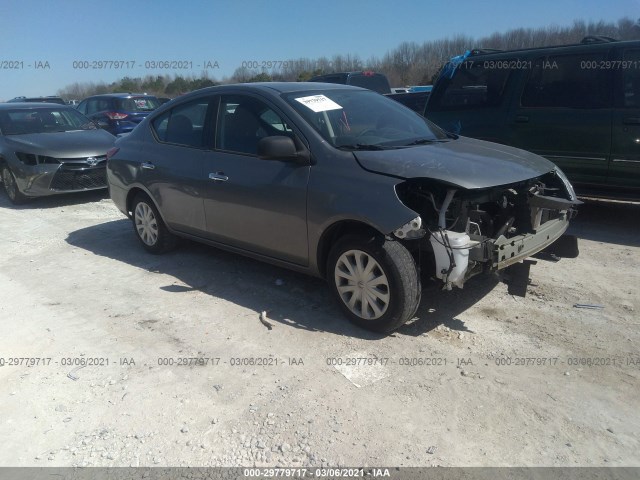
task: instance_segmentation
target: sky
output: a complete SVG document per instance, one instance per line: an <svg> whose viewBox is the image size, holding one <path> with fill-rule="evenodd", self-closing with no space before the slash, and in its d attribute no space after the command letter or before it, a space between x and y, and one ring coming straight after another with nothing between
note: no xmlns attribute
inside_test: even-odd
<svg viewBox="0 0 640 480"><path fill-rule="evenodd" d="M404 41L423 42L463 34L476 38L521 27L570 26L574 20L597 21L616 21L623 17L640 18L640 0L538 0L525 2L518 0L460 0L454 1L410 0L325 0L318 2L283 0L208 0L101 0L0 0L0 101L19 96L55 95L59 89L76 82L111 82L126 76L177 74L199 76L205 69L212 78L228 77L245 62L261 65L265 61L285 61L302 57L315 58L340 54L356 54L364 61L372 56L381 57Z"/></svg>

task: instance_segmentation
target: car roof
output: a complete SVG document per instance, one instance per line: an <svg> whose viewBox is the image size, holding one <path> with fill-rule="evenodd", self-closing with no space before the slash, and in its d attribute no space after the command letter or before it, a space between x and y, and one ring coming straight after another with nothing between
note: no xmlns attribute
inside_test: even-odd
<svg viewBox="0 0 640 480"><path fill-rule="evenodd" d="M322 84L322 88L326 90L334 90L347 89L362 90L361 88L338 84L315 82L259 82L261 83L247 84L242 84L240 85L247 86L255 85L259 87L274 90L280 93L286 93L299 91L316 90L319 88L318 84Z"/></svg>
<svg viewBox="0 0 640 480"><path fill-rule="evenodd" d="M483 49L479 48L471 50L471 57L475 58L479 57L496 56L507 54L519 53L524 54L534 53L555 52L561 51L564 49L571 50L581 48L585 48L589 49L596 48L609 48L613 46L617 47L640 46L640 41L636 40L624 41L611 40L593 41L584 41L581 43L557 45L507 50Z"/></svg>
<svg viewBox="0 0 640 480"><path fill-rule="evenodd" d="M154 95L150 95L145 93L109 93L105 94L102 94L92 95L86 98L104 97L125 98L137 96L146 97L155 97Z"/></svg>
<svg viewBox="0 0 640 480"><path fill-rule="evenodd" d="M336 72L323 74L314 76L314 78L319 77L331 76L340 75L364 75L368 76L375 75L382 75L382 73L373 71L371 70L358 70L360 71L356 71Z"/></svg>
<svg viewBox="0 0 640 480"><path fill-rule="evenodd" d="M0 110L30 109L51 109L53 108L58 109L63 108L73 110L75 110L72 106L49 102L14 102L10 103L8 102L6 103L0 103Z"/></svg>
<svg viewBox="0 0 640 480"><path fill-rule="evenodd" d="M19 96L5 102L8 103L48 103L67 104L61 97L57 96L43 96L31 97Z"/></svg>
<svg viewBox="0 0 640 480"><path fill-rule="evenodd" d="M212 92L210 93L229 91L240 89L247 91L265 92L272 93L286 93L299 92L313 90L351 90L358 91L363 90L367 91L367 89L341 84L314 82L255 82L253 83L244 83L221 85L203 88L189 93L195 93Z"/></svg>
<svg viewBox="0 0 640 480"><path fill-rule="evenodd" d="M13 100L28 99L41 99L39 98L48 99L57 99L61 98L60 96L56 95L50 95L46 96L18 96L13 98Z"/></svg>

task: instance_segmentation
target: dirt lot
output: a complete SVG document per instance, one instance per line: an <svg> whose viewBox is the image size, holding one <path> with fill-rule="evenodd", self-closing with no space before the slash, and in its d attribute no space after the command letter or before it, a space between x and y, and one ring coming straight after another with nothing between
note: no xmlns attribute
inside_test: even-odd
<svg viewBox="0 0 640 480"><path fill-rule="evenodd" d="M579 259L540 263L532 268L532 285L526 299L508 296L506 286L486 277L473 279L463 290L440 292L435 285L427 285L417 320L388 336L372 335L346 322L321 281L186 241L176 252L163 256L147 255L137 243L130 224L102 193L41 199L16 209L0 194L0 396L2 400L0 466L215 466L220 465L341 466L640 466L640 303L640 227L640 204L588 202L571 228L581 239ZM602 304L604 309L578 309L576 303ZM274 327L270 330L258 320L264 310Z"/></svg>

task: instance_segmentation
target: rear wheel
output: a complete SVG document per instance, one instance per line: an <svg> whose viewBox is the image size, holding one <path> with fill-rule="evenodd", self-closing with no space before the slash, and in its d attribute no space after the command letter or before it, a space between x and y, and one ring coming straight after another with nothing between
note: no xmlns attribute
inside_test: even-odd
<svg viewBox="0 0 640 480"><path fill-rule="evenodd" d="M156 254L163 253L172 249L177 245L177 238L169 232L154 204L147 195L139 194L134 198L132 209L133 213L132 218L135 233L145 249L151 253Z"/></svg>
<svg viewBox="0 0 640 480"><path fill-rule="evenodd" d="M20 192L13 174L7 165L3 165L1 175L2 173L2 180L4 187L6 193L10 201L14 204L19 204L23 203L28 199Z"/></svg>
<svg viewBox="0 0 640 480"><path fill-rule="evenodd" d="M381 332L389 332L399 327L414 316L419 304L421 289L415 261L407 249L398 242L372 236L351 235L342 238L334 246L329 255L327 270L327 279L341 307L352 322L366 329Z"/></svg>

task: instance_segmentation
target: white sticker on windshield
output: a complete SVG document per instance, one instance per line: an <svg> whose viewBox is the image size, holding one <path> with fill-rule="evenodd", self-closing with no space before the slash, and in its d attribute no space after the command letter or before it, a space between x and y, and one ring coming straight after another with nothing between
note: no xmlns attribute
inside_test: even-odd
<svg viewBox="0 0 640 480"><path fill-rule="evenodd" d="M320 112L339 109L343 109L341 106L325 96L321 94L320 95L316 95L298 98L294 99L301 103L315 112Z"/></svg>

